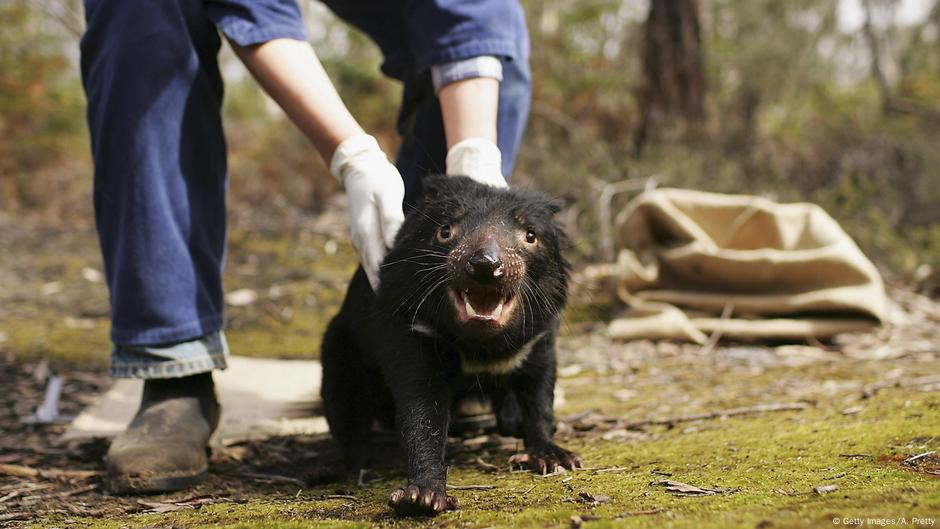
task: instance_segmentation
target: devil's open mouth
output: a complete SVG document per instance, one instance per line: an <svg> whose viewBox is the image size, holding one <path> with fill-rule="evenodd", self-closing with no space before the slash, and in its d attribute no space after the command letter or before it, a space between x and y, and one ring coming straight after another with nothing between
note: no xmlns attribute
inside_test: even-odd
<svg viewBox="0 0 940 529"><path fill-rule="evenodd" d="M449 289L449 293L458 315L459 320L463 322L480 322L500 326L504 325L509 319L515 307L515 295L511 292L506 292L496 288L475 286L461 289Z"/></svg>

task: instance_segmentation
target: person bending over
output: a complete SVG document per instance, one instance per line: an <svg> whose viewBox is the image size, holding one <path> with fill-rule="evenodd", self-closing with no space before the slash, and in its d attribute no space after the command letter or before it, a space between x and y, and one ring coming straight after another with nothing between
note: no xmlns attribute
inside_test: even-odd
<svg viewBox="0 0 940 529"><path fill-rule="evenodd" d="M94 211L111 303L111 375L146 379L139 409L131 424L112 443L107 454L108 484L114 494L179 490L198 483L207 474L206 444L220 417L211 372L226 367L228 349L223 332L223 295L221 278L226 242L226 150L220 114L223 89L217 56L223 34L257 81L306 135L347 191L352 242L372 285L376 286L378 266L403 220L403 207L419 198L425 173L465 174L490 185L505 186L511 172L529 108L528 40L522 10L517 0L326 0L326 4L338 15L370 36L384 53L383 72L405 84L397 126L403 140L394 166L348 111L309 44L296 0L165 0L159 1L85 0L87 29L81 43L81 64L94 162Z"/></svg>

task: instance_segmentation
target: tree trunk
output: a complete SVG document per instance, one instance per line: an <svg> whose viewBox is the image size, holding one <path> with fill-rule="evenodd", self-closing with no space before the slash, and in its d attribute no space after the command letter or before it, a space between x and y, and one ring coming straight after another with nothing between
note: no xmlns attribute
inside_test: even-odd
<svg viewBox="0 0 940 529"><path fill-rule="evenodd" d="M704 115L705 82L702 45L697 0L652 0L645 26L643 53L645 84L640 92L641 118L634 140L637 157L654 133L670 119L677 118L686 125L699 121Z"/></svg>

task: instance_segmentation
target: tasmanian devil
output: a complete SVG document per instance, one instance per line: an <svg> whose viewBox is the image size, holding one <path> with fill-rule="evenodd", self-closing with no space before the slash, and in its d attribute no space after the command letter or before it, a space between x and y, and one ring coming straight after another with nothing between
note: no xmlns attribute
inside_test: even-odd
<svg viewBox="0 0 940 529"><path fill-rule="evenodd" d="M446 470L444 456L452 402L457 394L481 390L493 404L500 434L523 438L527 453L515 459L542 473L581 467L580 458L554 443L553 391L556 379L555 342L560 313L566 301L569 266L562 253L567 241L554 217L560 205L538 193L485 186L462 176L437 176L426 179L424 199L408 215L380 270L380 286L374 294L361 268L355 273L340 311L330 323L322 343L323 384L322 395L326 417L349 470L360 470L367 464L372 422L377 419L394 422L405 454L409 485L391 491L388 504L400 515L433 514L456 507L456 499L445 492Z"/></svg>

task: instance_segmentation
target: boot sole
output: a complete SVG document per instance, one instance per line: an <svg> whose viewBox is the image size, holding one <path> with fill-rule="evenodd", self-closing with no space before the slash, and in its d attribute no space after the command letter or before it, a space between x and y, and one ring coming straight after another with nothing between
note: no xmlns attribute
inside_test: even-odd
<svg viewBox="0 0 940 529"><path fill-rule="evenodd" d="M121 476L108 476L108 490L115 495L152 494L183 490L199 484L205 480L208 474L208 467L198 472L172 475L154 476L127 475Z"/></svg>

